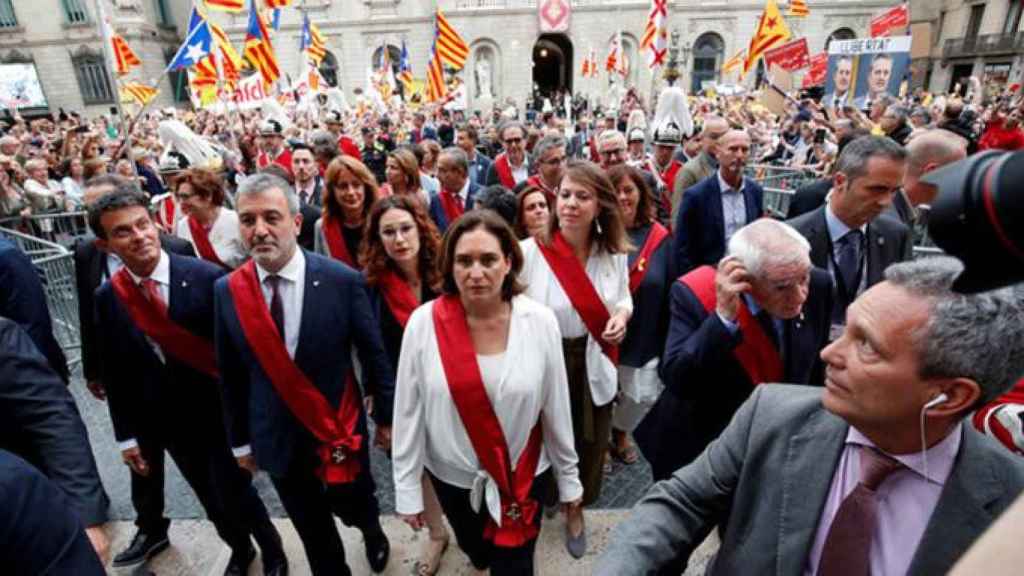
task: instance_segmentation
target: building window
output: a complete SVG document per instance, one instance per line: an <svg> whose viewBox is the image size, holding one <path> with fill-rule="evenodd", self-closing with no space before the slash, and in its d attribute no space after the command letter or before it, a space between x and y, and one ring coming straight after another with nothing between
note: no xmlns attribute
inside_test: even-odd
<svg viewBox="0 0 1024 576"><path fill-rule="evenodd" d="M102 55L87 54L73 57L73 63L84 103L88 105L114 103L114 92Z"/></svg>
<svg viewBox="0 0 1024 576"><path fill-rule="evenodd" d="M985 4L977 4L972 6L971 7L965 38L976 38L979 34L984 14Z"/></svg>
<svg viewBox="0 0 1024 576"><path fill-rule="evenodd" d="M12 0L0 0L0 29L7 28L14 28L18 26L17 18L16 18L12 3Z"/></svg>
<svg viewBox="0 0 1024 576"><path fill-rule="evenodd" d="M1008 11L1003 33L1006 34L1015 34L1019 31L1022 12L1022 6L1024 6L1024 2L1016 1L1011 1L1008 7Z"/></svg>
<svg viewBox="0 0 1024 576"><path fill-rule="evenodd" d="M65 19L68 24L85 24L89 22L89 17L84 0L62 0L62 3L64 11Z"/></svg>
<svg viewBox="0 0 1024 576"><path fill-rule="evenodd" d="M174 27L170 11L168 8L165 0L155 0L155 11L158 25L167 28Z"/></svg>
<svg viewBox="0 0 1024 576"><path fill-rule="evenodd" d="M718 34L708 32L698 38L693 47L693 69L691 77L691 92L696 93L703 89L702 82L713 82L717 80L724 52L724 42Z"/></svg>

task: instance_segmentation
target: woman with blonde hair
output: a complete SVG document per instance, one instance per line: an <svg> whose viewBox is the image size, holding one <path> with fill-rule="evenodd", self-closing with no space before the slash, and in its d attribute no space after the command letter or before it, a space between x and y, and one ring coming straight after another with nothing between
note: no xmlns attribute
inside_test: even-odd
<svg viewBox="0 0 1024 576"><path fill-rule="evenodd" d="M404 148L398 148L388 154L385 169L386 182L380 188L380 197L395 195L408 195L416 198L423 203L424 208L429 206L429 195L421 188L421 180L418 163L415 155L411 150Z"/></svg>

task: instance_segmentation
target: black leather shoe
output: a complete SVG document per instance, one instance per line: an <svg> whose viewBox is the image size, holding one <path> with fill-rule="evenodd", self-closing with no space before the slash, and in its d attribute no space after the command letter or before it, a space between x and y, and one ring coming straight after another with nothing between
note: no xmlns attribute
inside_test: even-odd
<svg viewBox="0 0 1024 576"><path fill-rule="evenodd" d="M250 544L247 550L243 555L234 551L225 570L224 576L245 576L248 572L248 568L256 556L256 549Z"/></svg>
<svg viewBox="0 0 1024 576"><path fill-rule="evenodd" d="M124 567L137 565L143 563L164 550L169 547L169 540L166 532L158 534L150 534L140 530L136 532L129 547L114 557L112 564L113 567Z"/></svg>
<svg viewBox="0 0 1024 576"><path fill-rule="evenodd" d="M375 573L379 573L383 571L387 565L390 553L390 544L384 532L381 529L377 534L370 536L365 536L366 556L371 570Z"/></svg>

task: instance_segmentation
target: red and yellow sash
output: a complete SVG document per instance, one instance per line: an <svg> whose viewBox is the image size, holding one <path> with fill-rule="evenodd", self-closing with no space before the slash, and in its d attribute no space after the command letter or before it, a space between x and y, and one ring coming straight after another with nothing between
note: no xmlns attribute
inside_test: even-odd
<svg viewBox="0 0 1024 576"><path fill-rule="evenodd" d="M577 313L579 314L591 335L600 346L603 352L614 364L618 364L619 351L618 347L605 341L601 336L610 318L610 314L587 274L585 269L559 231L555 231L550 247L538 241L537 245Z"/></svg>
<svg viewBox="0 0 1024 576"><path fill-rule="evenodd" d="M127 269L123 268L111 278L112 289L137 327L146 335L158 344L167 355L212 378L219 378L219 373L213 343L206 339L193 333L171 320L166 309L149 299L132 279Z"/></svg>
<svg viewBox="0 0 1024 576"><path fill-rule="evenodd" d="M344 240L341 220L334 217L325 215L322 220L323 221L322 230L327 243L328 251L332 257L354 268L358 268L356 261L350 253Z"/></svg>
<svg viewBox="0 0 1024 576"><path fill-rule="evenodd" d="M355 432L361 408L356 384L351 371L346 375L345 390L338 409L334 410L328 401L290 357L283 340L276 328L260 287L254 263L250 260L229 276L228 284L241 328L252 352L277 392L293 414L322 444L317 449L322 464L316 472L326 484L341 484L353 482L361 470L358 455L363 443L363 436Z"/></svg>
<svg viewBox="0 0 1024 576"><path fill-rule="evenodd" d="M452 398L480 464L497 484L501 502L501 526L489 516L483 537L500 547L519 547L537 537L540 528L534 522L539 507L538 502L529 496L541 453L542 428L540 418L532 429L526 446L513 469L507 442L494 408L486 393L462 304L458 297L449 295L436 299L433 306L433 320L441 361Z"/></svg>
<svg viewBox="0 0 1024 576"><path fill-rule="evenodd" d="M219 258L210 240L207 232L203 225L191 214L187 219L192 239L199 256L203 259L218 265L224 268L229 268Z"/></svg>
<svg viewBox="0 0 1024 576"><path fill-rule="evenodd" d="M784 370L781 356L769 337L741 299L737 321L743 336L741 343L733 350L733 354L755 386L762 383L780 382L784 377ZM705 265L693 270L678 280L691 290L709 314L715 314L717 299L715 288L715 267Z"/></svg>
<svg viewBox="0 0 1024 576"><path fill-rule="evenodd" d="M650 258L660 245L670 234L666 228L659 223L654 222L648 234L644 244L632 265L629 272L629 283L630 291L633 295L639 287L644 277L649 269Z"/></svg>

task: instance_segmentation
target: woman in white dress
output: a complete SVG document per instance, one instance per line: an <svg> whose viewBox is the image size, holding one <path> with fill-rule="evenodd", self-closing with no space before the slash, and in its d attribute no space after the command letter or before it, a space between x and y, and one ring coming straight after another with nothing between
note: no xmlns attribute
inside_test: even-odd
<svg viewBox="0 0 1024 576"><path fill-rule="evenodd" d="M578 509L582 494L573 442L568 390L557 323L550 310L524 296L516 278L523 260L513 230L494 212L479 210L465 213L448 229L441 255L442 296L416 309L406 326L398 369L392 443L397 513L417 531L424 526L421 478L425 467L458 542L480 574L489 569L491 576L534 574L534 553L542 516L538 502L553 474L562 503Z"/></svg>
<svg viewBox="0 0 1024 576"><path fill-rule="evenodd" d="M562 338L561 344L567 371L576 451L580 459L580 475L584 489L583 505L593 504L600 495L603 464L609 441L613 401L617 392L618 346L624 339L633 308L629 285L627 258L631 245L622 221L614 188L602 170L592 162L578 161L570 163L563 178L547 230L541 236L521 241L525 264L519 278L527 287L527 295L550 308L557 318ZM566 546L572 556L580 558L586 551L586 533L581 509L569 509L566 526Z"/></svg>
<svg viewBox="0 0 1024 576"><path fill-rule="evenodd" d="M175 234L179 237L190 241L199 257L228 269L235 269L247 259L247 253L241 240L237 213L223 205L225 199L223 179L216 172L202 168L191 168L185 172L176 184L175 198L183 215L177 222Z"/></svg>

